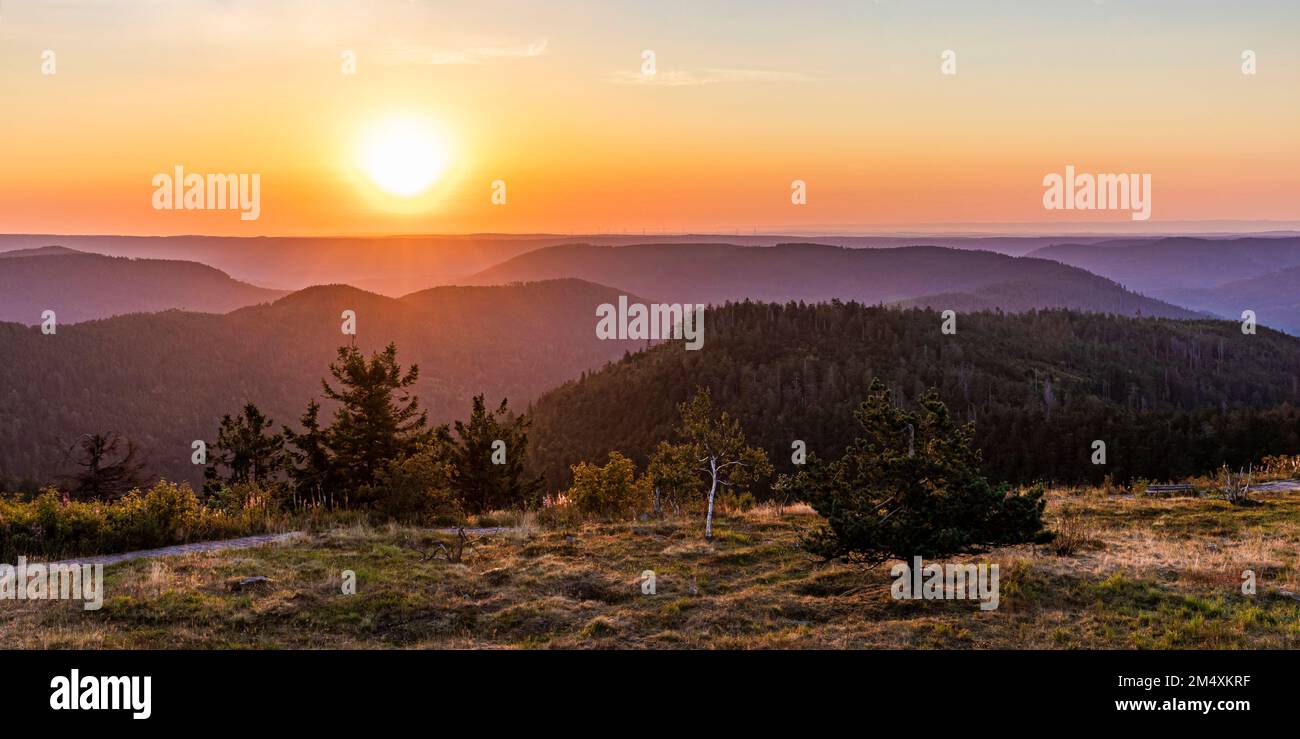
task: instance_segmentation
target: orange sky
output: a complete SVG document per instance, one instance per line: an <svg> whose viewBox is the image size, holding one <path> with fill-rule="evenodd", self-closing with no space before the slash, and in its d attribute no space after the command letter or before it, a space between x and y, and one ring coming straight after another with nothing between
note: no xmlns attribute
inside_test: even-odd
<svg viewBox="0 0 1300 739"><path fill-rule="evenodd" d="M392 2L97 2L3 5L0 29L0 232L265 235L292 234L778 230L804 232L905 224L1094 222L1108 231L1132 226L1127 212L1045 211L1042 176L1073 164L1080 172L1149 172L1153 182L1152 223L1209 219L1297 221L1300 215L1300 12L1292 2L1103 3L952 2L758 3L485 2L470 4ZM424 121L447 140L450 168L415 199L383 194L358 165L362 140L377 123L395 118ZM245 222L234 211L154 210L151 178L180 164L189 172L257 173L261 181L261 216ZM807 182L808 205L791 205L790 182ZM1248 48L1256 53L1258 73L1242 74L1240 56ZM944 49L956 52L957 74L939 73ZM655 77L641 75L642 52L655 51ZM506 182L507 204L491 204L494 180ZM343 74L343 51L356 53L356 74ZM44 51L54 51L55 74L42 74Z"/></svg>

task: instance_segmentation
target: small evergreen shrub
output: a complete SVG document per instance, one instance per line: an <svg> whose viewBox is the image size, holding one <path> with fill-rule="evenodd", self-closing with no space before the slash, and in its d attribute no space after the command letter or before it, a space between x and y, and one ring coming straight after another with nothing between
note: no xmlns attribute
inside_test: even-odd
<svg viewBox="0 0 1300 739"><path fill-rule="evenodd" d="M890 392L876 379L855 415L860 431L841 459L827 463L810 455L805 469L792 481L796 498L808 502L827 522L803 540L806 549L826 559L848 559L873 565L918 556L930 559L981 552L997 546L1050 541L1052 534L1043 529L1043 490L1038 488L1014 495L1006 485L994 486L980 473L981 458L972 441L973 424L958 425L933 389L920 398L921 412L906 412L893 404Z"/></svg>

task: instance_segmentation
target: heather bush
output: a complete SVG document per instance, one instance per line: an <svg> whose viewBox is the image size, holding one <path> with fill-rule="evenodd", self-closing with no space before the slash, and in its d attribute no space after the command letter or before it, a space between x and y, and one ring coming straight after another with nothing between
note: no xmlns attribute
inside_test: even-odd
<svg viewBox="0 0 1300 739"><path fill-rule="evenodd" d="M537 512L537 523L544 528L555 530L575 530L581 528L583 521L583 515L580 509L574 504L570 502L555 502L541 507Z"/></svg>

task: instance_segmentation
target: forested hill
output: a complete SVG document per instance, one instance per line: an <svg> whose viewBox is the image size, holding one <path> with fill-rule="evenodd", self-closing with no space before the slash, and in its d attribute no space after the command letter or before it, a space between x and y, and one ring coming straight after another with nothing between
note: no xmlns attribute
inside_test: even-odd
<svg viewBox="0 0 1300 739"><path fill-rule="evenodd" d="M546 247L512 258L469 279L466 284L503 284L513 281L573 277L619 288L659 301L715 304L746 299L766 302L852 300L870 304L913 300L942 309L962 310L979 306L1017 312L1039 308L1063 308L1096 312L1181 318L1201 317L1197 313L1129 291L1117 283L1078 268L1043 259L1017 258L985 251L922 246L876 249L855 249L816 244L784 244L772 247L747 247L728 244L643 244L621 247L574 245ZM934 302L941 295L945 304Z"/></svg>
<svg viewBox="0 0 1300 739"><path fill-rule="evenodd" d="M601 459L613 448L629 454L641 465L656 442L670 435L677 405L698 386L709 387L719 405L740 417L748 434L768 450L779 471L789 471L792 441L805 440L809 451L833 458L855 434L851 413L876 375L909 404L928 387L937 386L953 411L974 422L989 472L1002 480L1101 480L1105 475L1161 478L1200 472L1272 452L1300 452L1300 417L1291 405L1300 400L1300 340L1266 329L1244 336L1238 323L1128 318L1062 311L1005 315L988 312L958 315L956 335L942 335L940 314L927 310L904 310L837 303L813 305L741 303L707 313L704 349L685 352L680 341L658 346L547 393L534 405L533 460L555 489L567 483L570 463ZM1106 441L1107 465L1090 464L1093 440Z"/></svg>
<svg viewBox="0 0 1300 739"><path fill-rule="evenodd" d="M1213 287L1229 282L1262 276L1279 270L1300 266L1300 237L1286 237L1247 237L1216 239L1192 237L1170 237L1155 239L1127 239L1088 244L1064 243L1047 246L1029 253L1032 257L1051 260L1075 266L1116 281L1131 289L1157 295L1162 291ZM1239 315L1241 308L1236 308L1230 315Z"/></svg>
<svg viewBox="0 0 1300 739"><path fill-rule="evenodd" d="M1226 283L1207 288L1196 288L1163 291L1171 300L1230 319L1238 318L1244 310L1253 310L1259 323L1300 336L1300 267L1292 267L1260 276Z"/></svg>
<svg viewBox="0 0 1300 739"><path fill-rule="evenodd" d="M0 253L0 320L33 325L41 323L43 311L54 310L59 325L124 314L177 309L216 313L224 313L244 306L270 302L284 295L284 291L270 290L235 280L222 271L193 261L126 258L79 252L56 246Z"/></svg>
<svg viewBox="0 0 1300 739"><path fill-rule="evenodd" d="M67 469L58 440L66 445L86 433L117 431L142 447L153 474L196 482L202 470L189 463L193 439L214 440L221 414L238 412L246 401L256 403L277 424L295 427L310 398L321 396L321 381L339 346L354 341L366 353L397 343L399 364L419 363L420 377L415 392L435 423L465 416L475 393L486 393L494 404L506 395L515 408L562 382L644 346L644 341L599 341L595 335L596 305L617 300L618 291L574 279L513 286L435 289L395 299L340 285L310 287L274 302L219 315L170 311L61 325L53 336L12 322L0 325L0 475L46 481ZM341 312L356 311L356 337L341 334ZM332 407L324 402L323 418L329 419Z"/></svg>

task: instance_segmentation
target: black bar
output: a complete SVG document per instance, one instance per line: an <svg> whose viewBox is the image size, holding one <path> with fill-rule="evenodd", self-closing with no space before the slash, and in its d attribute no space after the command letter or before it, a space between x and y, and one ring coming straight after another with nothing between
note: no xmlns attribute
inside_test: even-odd
<svg viewBox="0 0 1300 739"><path fill-rule="evenodd" d="M0 686L11 715L27 717L46 729L76 724L156 729L269 726L338 728L343 725L371 726L377 719L499 732L510 724L540 730L539 721L603 722L599 715L626 713L629 720L684 722L690 715L734 728L737 722L763 725L767 716L854 720L874 727L878 718L894 716L921 728L1003 727L1049 720L1043 727L1222 724L1257 719L1289 719L1294 714L1294 655L1284 652L1151 652L947 651L797 652L323 651L202 652L131 651L59 652L13 651L0 653L4 666ZM150 718L133 720L130 710L52 710L52 680L76 669L79 676L151 676ZM1209 713L1165 701L1214 701ZM1156 701L1149 707L1118 711L1116 701ZM1169 675L1182 683L1170 687Z"/></svg>

